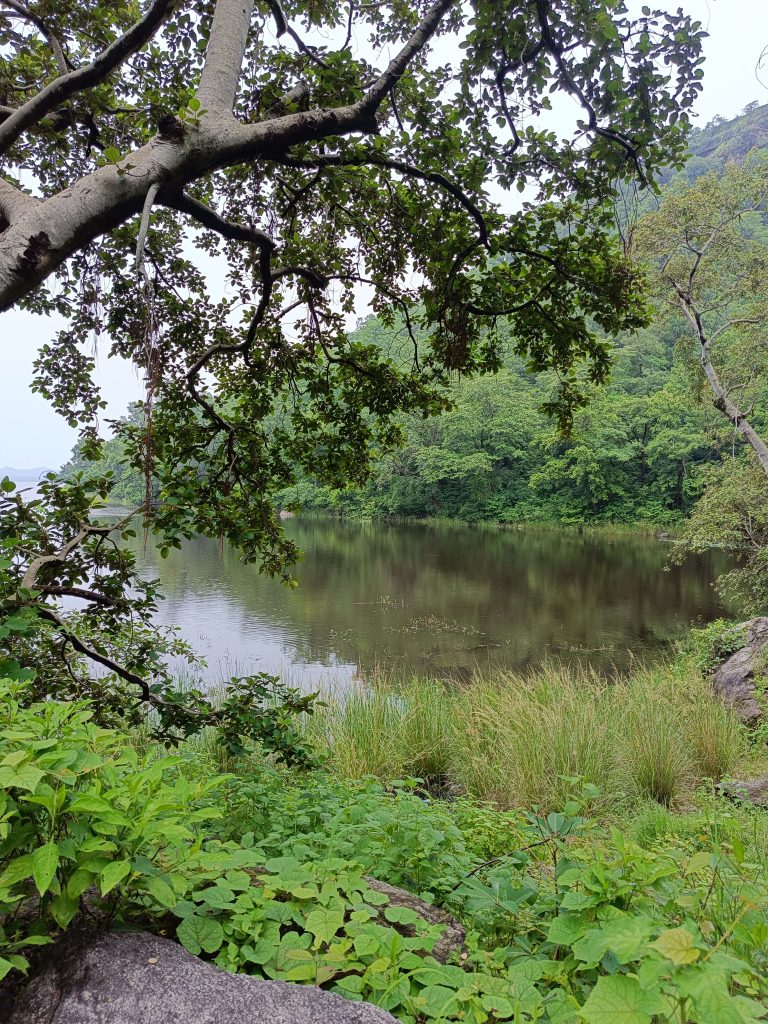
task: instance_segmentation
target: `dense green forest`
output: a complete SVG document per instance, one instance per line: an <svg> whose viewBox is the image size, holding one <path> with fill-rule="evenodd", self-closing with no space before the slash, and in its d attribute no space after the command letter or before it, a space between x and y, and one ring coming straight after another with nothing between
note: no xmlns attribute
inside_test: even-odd
<svg viewBox="0 0 768 1024"><path fill-rule="evenodd" d="M733 454L733 431L712 406L689 333L681 322L659 316L650 328L618 337L614 347L612 376L607 386L591 388L588 404L576 414L571 437L565 438L541 409L558 386L554 373L530 374L521 358L510 353L498 374L456 380L449 393L454 407L437 417L404 416L405 446L381 457L367 486L339 490L320 485L309 477L284 493L285 504L302 509L358 517L443 517L474 521L626 522L671 523L686 517L702 492L704 469ZM685 169L667 178L660 195L622 191L616 205L617 222L624 223L640 209L655 209L675 187L749 158L768 146L768 105L750 104L740 117L727 121L719 118L692 133ZM356 341L383 349L396 360L407 360L411 343L404 326L388 328L374 315L362 320L355 333ZM121 441L108 442L99 468L112 471L119 481L112 496L127 503L142 501L144 480L121 464ZM64 470L68 473L85 465L77 448ZM765 423L758 408L755 423L758 429Z"/></svg>

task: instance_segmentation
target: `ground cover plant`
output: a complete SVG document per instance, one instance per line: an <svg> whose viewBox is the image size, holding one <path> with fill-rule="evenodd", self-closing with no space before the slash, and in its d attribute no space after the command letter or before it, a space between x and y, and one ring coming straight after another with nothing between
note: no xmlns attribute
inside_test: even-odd
<svg viewBox="0 0 768 1024"><path fill-rule="evenodd" d="M699 809L681 817L647 800L627 827L626 813L611 818L596 786L573 777L563 781L565 797L559 809L502 810L476 799L434 799L418 779L346 780L331 770L279 767L258 748L233 756L206 735L187 742L173 756L139 736L140 754L125 746L123 733L94 726L89 706L51 701L25 708L21 691L27 683L12 680L0 690L4 726L0 733L0 762L5 798L0 828L0 961L7 983L24 971L31 951L71 924L83 903L103 920L143 926L173 936L191 952L229 970L323 986L352 999L367 999L392 1011L405 1024L467 1020L604 1024L622 1018L637 1024L761 1020L767 1012L768 931L762 910L768 897L768 842L758 840L757 813L724 804L718 796L701 797ZM441 930L371 887L369 876L410 890L456 914L468 929L465 946L446 964L431 956ZM230 771L216 770L223 757Z"/></svg>

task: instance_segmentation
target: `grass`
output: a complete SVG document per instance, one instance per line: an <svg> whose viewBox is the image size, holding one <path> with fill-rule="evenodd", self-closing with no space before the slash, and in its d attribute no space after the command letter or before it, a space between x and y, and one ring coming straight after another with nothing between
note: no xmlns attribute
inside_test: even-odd
<svg viewBox="0 0 768 1024"><path fill-rule="evenodd" d="M500 672L479 677L463 688L447 691L442 684L424 679L388 685L380 681L367 689L325 695L326 704L306 724L311 737L327 754L331 770L346 778L376 777L384 781L416 776L504 809L522 806L560 807L572 791L575 777L599 786L605 810L630 809L650 799L665 807L679 804L706 780L718 780L735 772L746 753L746 735L732 711L713 699L707 679L690 660L637 668L630 675L610 682L588 670L547 666L528 675Z"/></svg>

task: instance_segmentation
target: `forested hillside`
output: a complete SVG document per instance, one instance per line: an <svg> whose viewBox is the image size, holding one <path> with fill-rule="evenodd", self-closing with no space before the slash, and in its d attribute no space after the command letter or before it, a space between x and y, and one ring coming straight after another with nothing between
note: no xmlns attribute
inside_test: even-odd
<svg viewBox="0 0 768 1024"><path fill-rule="evenodd" d="M367 487L336 490L318 485L309 477L284 494L286 504L304 509L362 517L448 517L466 520L671 523L687 515L701 492L705 467L719 463L723 453L732 453L732 430L713 408L702 377L693 343L681 322L659 316L649 328L617 338L612 376L608 386L592 389L588 405L577 412L571 436L566 440L540 408L554 395L558 383L553 373L529 374L522 359L510 353L498 374L456 380L450 392L453 408L437 417L405 416L405 446L381 458ZM690 135L690 157L683 170L666 180L660 197L648 196L642 206L656 206L676 185L725 168L768 146L768 106L753 104L730 122L718 118ZM357 327L355 339L388 351L396 361L407 358L411 343L404 327L388 328L372 315ZM121 442L107 443L100 468L112 470L120 480L112 495L125 502L141 502L145 481L120 465ZM84 465L77 448L65 472ZM756 426L764 425L760 409L756 410Z"/></svg>

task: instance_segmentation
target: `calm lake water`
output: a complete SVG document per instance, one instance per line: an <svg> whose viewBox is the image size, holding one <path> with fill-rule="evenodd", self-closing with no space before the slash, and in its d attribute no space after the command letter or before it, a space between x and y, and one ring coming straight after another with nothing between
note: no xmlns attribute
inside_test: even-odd
<svg viewBox="0 0 768 1024"><path fill-rule="evenodd" d="M608 672L628 667L634 657L661 651L693 621L708 622L725 612L711 584L726 562L717 552L664 571L670 544L644 538L608 538L540 530L418 525L381 525L293 519L285 527L306 554L294 573L301 583L297 590L259 576L255 568L242 564L236 551L206 539L193 540L164 560L134 541L143 574L160 577L166 598L160 608L160 622L179 625L185 638L208 662L207 679L262 670L280 673L298 685L345 683L378 670L464 678L480 665L523 669L553 658L587 663Z"/></svg>

